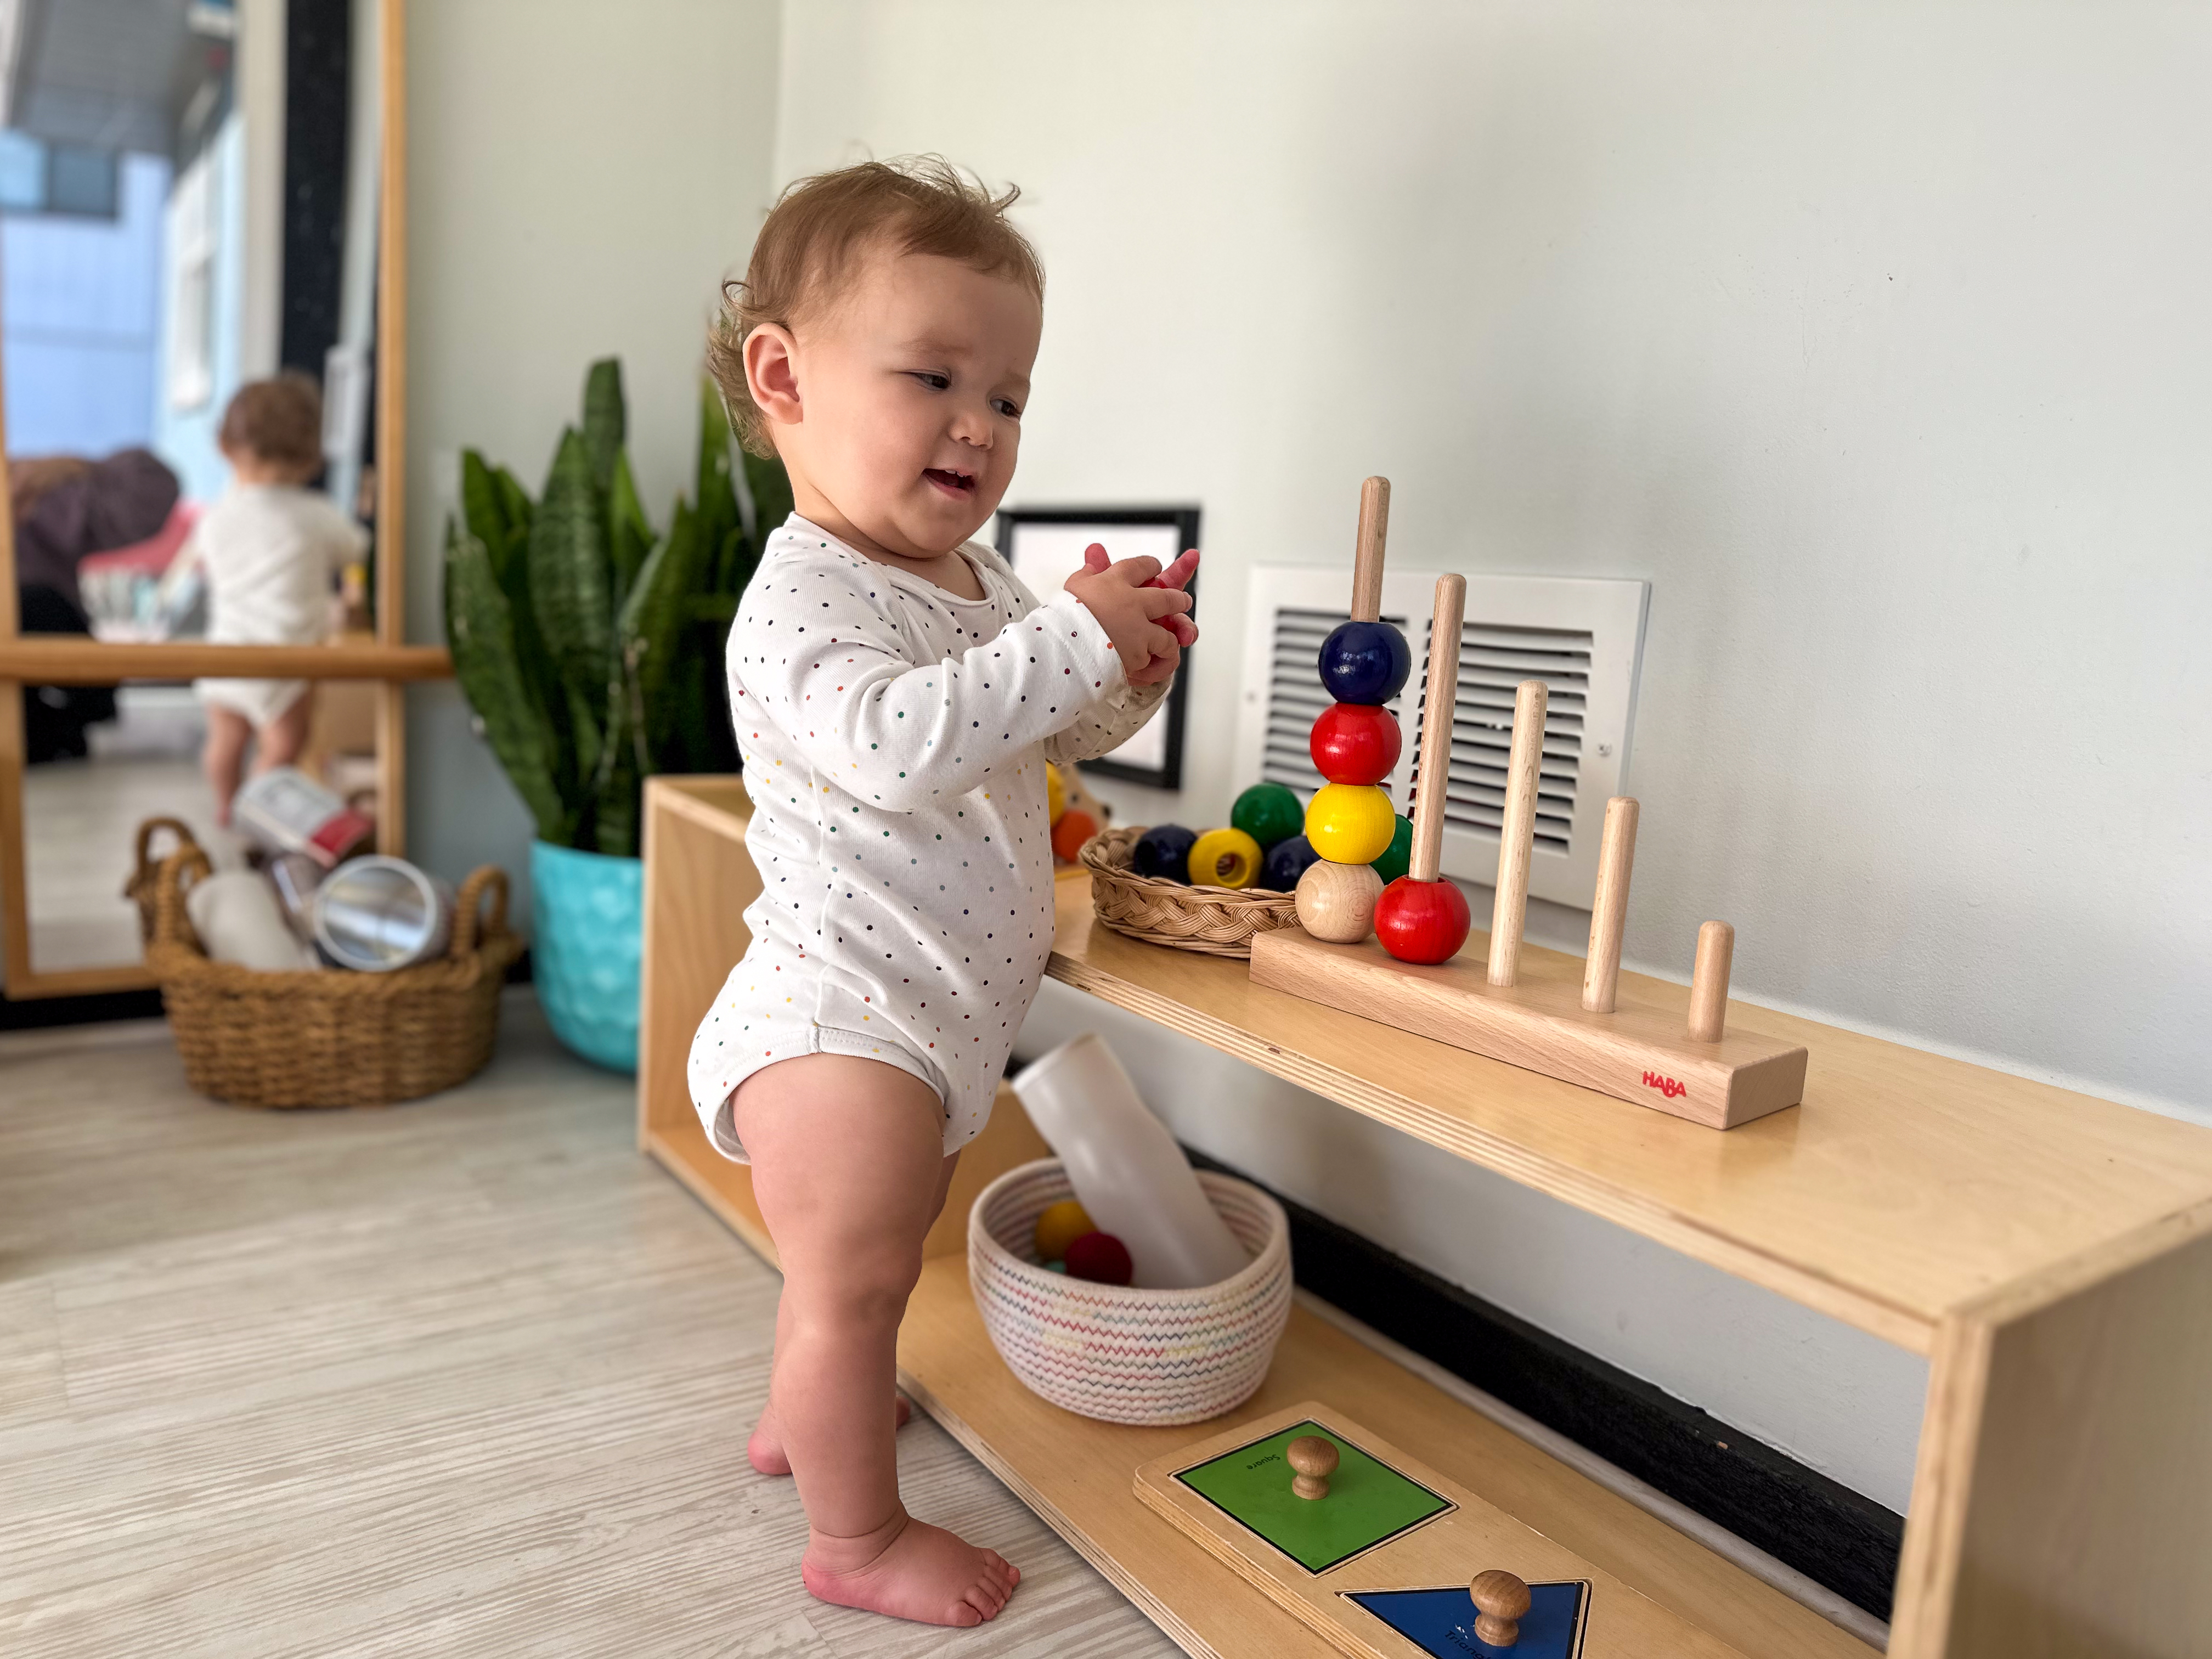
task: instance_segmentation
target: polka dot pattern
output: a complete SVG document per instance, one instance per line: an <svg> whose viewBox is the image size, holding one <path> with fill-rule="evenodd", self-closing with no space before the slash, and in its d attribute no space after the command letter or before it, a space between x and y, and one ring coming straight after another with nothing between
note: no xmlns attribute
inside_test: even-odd
<svg viewBox="0 0 2212 1659"><path fill-rule="evenodd" d="M1138 730L1158 707L1166 686L1131 688L1105 630L1070 594L1042 605L992 550L963 545L984 597L963 599L907 571L870 560L796 514L769 538L729 636L727 665L732 708L753 811L746 841L763 887L744 916L752 941L696 1033L688 1067L693 1098L717 1150L742 1161L727 1103L744 1079L776 1060L822 1051L857 1054L899 1066L932 1085L945 1105L946 1152L963 1147L982 1129L1013 1041L1042 975L1053 935L1053 872L1043 766L1105 754Z"/></svg>

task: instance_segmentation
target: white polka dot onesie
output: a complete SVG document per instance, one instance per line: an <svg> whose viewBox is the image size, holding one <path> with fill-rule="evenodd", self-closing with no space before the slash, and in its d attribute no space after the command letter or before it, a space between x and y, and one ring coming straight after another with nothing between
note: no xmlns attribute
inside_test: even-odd
<svg viewBox="0 0 2212 1659"><path fill-rule="evenodd" d="M688 1065L692 1098L718 1151L743 1162L729 1099L745 1078L777 1060L823 1051L874 1058L921 1078L942 1100L945 1152L963 1147L984 1127L1012 1042L1042 975L1054 934L1054 882L1044 765L1103 755L1136 732L1159 704L1166 685L1132 688L1109 637L1088 609L1066 592L1042 605L994 552L974 542L962 547L985 594L967 601L909 572L867 559L796 514L769 537L728 638L727 667L735 728L753 810L746 842L764 888L744 914L751 943L696 1035Z"/></svg>

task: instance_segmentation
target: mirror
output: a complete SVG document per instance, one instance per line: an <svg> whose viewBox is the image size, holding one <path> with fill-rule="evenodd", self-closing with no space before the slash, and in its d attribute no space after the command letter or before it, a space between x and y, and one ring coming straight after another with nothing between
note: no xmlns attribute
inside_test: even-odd
<svg viewBox="0 0 2212 1659"><path fill-rule="evenodd" d="M21 908L29 947L9 953L36 975L85 975L139 958L137 911L123 895L140 821L164 814L185 821L220 866L240 861L243 845L224 828L228 778L287 758L350 796L374 792L379 686L347 681L143 678L127 649L158 643L362 647L374 644L380 187L387 145L382 64L398 0L0 0L0 353L13 557L8 577L22 640L81 644L88 661L117 657L116 684L23 685L20 810Z"/></svg>

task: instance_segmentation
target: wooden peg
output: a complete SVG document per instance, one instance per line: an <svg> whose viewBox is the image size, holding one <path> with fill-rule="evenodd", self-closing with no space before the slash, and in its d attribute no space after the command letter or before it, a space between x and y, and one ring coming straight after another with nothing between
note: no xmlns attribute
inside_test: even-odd
<svg viewBox="0 0 2212 1659"><path fill-rule="evenodd" d="M1608 799L1606 810L1581 1006L1587 1011L1609 1013L1615 1010L1625 921L1640 808L1637 799L1624 796Z"/></svg>
<svg viewBox="0 0 2212 1659"><path fill-rule="evenodd" d="M1441 836L1443 830L1466 588L1464 576L1448 573L1437 580L1422 708L1408 875L1417 882L1434 882L1440 878Z"/></svg>
<svg viewBox="0 0 2212 1659"><path fill-rule="evenodd" d="M1298 1498L1315 1501L1327 1497L1329 1477L1340 1465L1340 1452L1333 1442L1318 1435L1305 1435L1292 1440L1285 1449L1285 1457L1294 1472L1292 1490Z"/></svg>
<svg viewBox="0 0 2212 1659"><path fill-rule="evenodd" d="M1717 1043L1724 1034L1735 932L1729 922L1708 920L1699 930L1693 969L1688 1021L1689 1036L1695 1041Z"/></svg>
<svg viewBox="0 0 2212 1659"><path fill-rule="evenodd" d="M1473 1631L1477 1639L1492 1648L1510 1648L1517 1643L1519 1621L1526 1616L1533 1604L1528 1584L1516 1575L1500 1570L1488 1570L1478 1575L1471 1583L1469 1595L1479 1613Z"/></svg>
<svg viewBox="0 0 2212 1659"><path fill-rule="evenodd" d="M1357 537L1354 574L1350 617L1353 621L1379 621L1391 485L1387 478L1376 475L1363 481Z"/></svg>
<svg viewBox="0 0 2212 1659"><path fill-rule="evenodd" d="M1548 691L1545 681L1531 679L1521 682L1516 689L1488 962L1488 983L1499 988L1516 985L1522 936Z"/></svg>

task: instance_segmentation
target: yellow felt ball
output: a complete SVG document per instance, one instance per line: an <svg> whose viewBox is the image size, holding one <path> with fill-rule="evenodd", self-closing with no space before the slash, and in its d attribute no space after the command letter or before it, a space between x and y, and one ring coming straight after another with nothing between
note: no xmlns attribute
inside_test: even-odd
<svg viewBox="0 0 2212 1659"><path fill-rule="evenodd" d="M1066 788L1057 768L1048 762L1046 767L1049 822L1056 825L1066 808Z"/></svg>
<svg viewBox="0 0 2212 1659"><path fill-rule="evenodd" d="M1040 1262L1064 1261L1067 1247L1076 1239L1097 1229L1079 1200L1069 1199L1053 1203L1042 1212L1035 1224L1034 1241Z"/></svg>
<svg viewBox="0 0 2212 1659"><path fill-rule="evenodd" d="M1304 834L1319 857L1334 864L1368 865L1391 848L1397 817L1389 795L1378 786L1330 783L1319 789L1308 805Z"/></svg>
<svg viewBox="0 0 2212 1659"><path fill-rule="evenodd" d="M1191 884L1241 889L1249 886L1259 878L1264 858L1258 842L1249 834L1234 828L1222 828L1206 831L1195 841L1186 861Z"/></svg>

